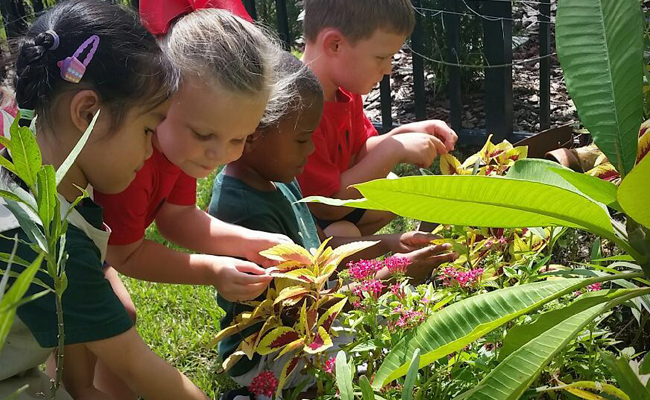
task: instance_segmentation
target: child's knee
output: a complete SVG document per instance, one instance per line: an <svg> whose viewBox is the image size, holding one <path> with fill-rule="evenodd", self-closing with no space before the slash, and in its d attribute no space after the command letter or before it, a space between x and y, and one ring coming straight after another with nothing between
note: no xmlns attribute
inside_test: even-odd
<svg viewBox="0 0 650 400"><path fill-rule="evenodd" d="M341 220L343 221L338 221L331 224L323 230L327 237L337 236L344 237L360 237L361 233L359 229L356 225L351 222Z"/></svg>

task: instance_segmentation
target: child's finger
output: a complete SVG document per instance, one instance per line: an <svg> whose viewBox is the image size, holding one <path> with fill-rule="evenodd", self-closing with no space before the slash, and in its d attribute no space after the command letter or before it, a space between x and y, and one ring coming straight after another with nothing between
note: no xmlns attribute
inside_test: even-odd
<svg viewBox="0 0 650 400"><path fill-rule="evenodd" d="M267 273L266 269L263 268L253 263L243 262L240 264L236 265L236 267L237 271L256 275L266 275Z"/></svg>
<svg viewBox="0 0 650 400"><path fill-rule="evenodd" d="M440 154L447 154L449 151L443 142L439 139L437 137L431 136L430 139L435 147L437 153Z"/></svg>

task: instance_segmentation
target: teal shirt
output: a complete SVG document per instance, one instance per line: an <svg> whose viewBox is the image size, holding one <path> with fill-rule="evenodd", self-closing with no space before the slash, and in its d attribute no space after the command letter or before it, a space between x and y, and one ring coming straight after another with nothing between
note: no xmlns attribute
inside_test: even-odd
<svg viewBox="0 0 650 400"><path fill-rule="evenodd" d="M273 191L261 191L251 187L237 179L226 175L222 171L215 179L209 213L213 216L223 221L239 225L251 229L286 235L296 243L308 249L320 247L320 242L315 224L307 205L303 203L295 203L303 197L296 180L288 184L275 182L277 190ZM225 339L219 344L219 352L224 359L231 355L237 348L241 341L261 329L262 323L247 328L239 334ZM247 306L230 302L218 296L218 304L227 313L221 322L221 327L225 328L230 324L235 316L252 308ZM231 376L239 376L249 371L259 362L260 356L256 353L252 361L245 356L228 371ZM264 293L260 298L266 298Z"/></svg>
<svg viewBox="0 0 650 400"><path fill-rule="evenodd" d="M105 279L100 251L92 240L76 226L69 224L66 236L66 249L69 257L65 267L68 280L68 286L62 297L65 335L65 341L67 345L101 340L116 336L130 329L133 324L124 307L113 291L109 282ZM36 300L27 303L17 308L17 314L20 319L29 329L41 347L48 348L57 346L58 340L57 316L54 295L50 293ZM85 199L76 209L89 224L98 229L103 229L102 209L90 199ZM26 245L19 243L16 255L30 262L35 259L36 253ZM44 263L36 277L49 286L53 288L53 280L47 275ZM0 238L0 252L11 253L15 241ZM20 228L2 232L5 237L13 237L17 234L19 239L28 240L24 232ZM35 283L29 287L26 297L40 292L44 289ZM13 263L12 271L21 272L25 268ZM0 261L0 268L6 271L7 265Z"/></svg>

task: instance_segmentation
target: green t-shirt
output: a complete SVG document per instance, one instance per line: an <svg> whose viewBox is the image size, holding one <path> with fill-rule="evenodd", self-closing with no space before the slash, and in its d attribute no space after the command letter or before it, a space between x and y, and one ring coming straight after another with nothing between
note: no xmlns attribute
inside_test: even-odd
<svg viewBox="0 0 650 400"><path fill-rule="evenodd" d="M66 249L69 257L65 267L68 280L68 286L62 297L65 339L67 345L101 340L116 336L130 329L133 324L123 305L113 291L109 282L105 279L101 251L86 232L104 231L101 207L88 198L75 208L80 216L77 226L69 223L66 238ZM20 319L29 329L40 346L44 348L56 347L58 343L57 317L54 294L50 293L38 299L25 304L18 308L17 314ZM25 244L19 244L16 255L28 261L34 260L37 254ZM36 277L48 286L53 287L53 281L47 274L44 263ZM14 241L0 238L0 252L10 253L14 245ZM19 228L1 232L6 237L13 237L17 234L19 239L28 240L23 231ZM44 289L33 283L28 290L27 295L38 293ZM13 264L12 271L22 272L23 267ZM0 262L0 268L6 269L7 264Z"/></svg>
<svg viewBox="0 0 650 400"><path fill-rule="evenodd" d="M308 249L320 247L320 242L315 224L307 206L303 203L296 203L302 196L299 186L295 180L289 184L275 183L277 190L273 191L261 191L251 187L237 179L226 175L222 171L215 179L209 213L220 220L256 230L282 234L286 235L296 243ZM261 323L243 330L240 334L225 338L219 345L219 352L224 359L231 355L243 340L263 327ZM221 322L222 329L227 327L232 321L235 316L252 308L247 306L230 302L218 295L218 304L227 313ZM259 362L260 356L256 353L252 361L243 356L229 371L230 376L239 376L251 370ZM260 298L266 298L264 293Z"/></svg>

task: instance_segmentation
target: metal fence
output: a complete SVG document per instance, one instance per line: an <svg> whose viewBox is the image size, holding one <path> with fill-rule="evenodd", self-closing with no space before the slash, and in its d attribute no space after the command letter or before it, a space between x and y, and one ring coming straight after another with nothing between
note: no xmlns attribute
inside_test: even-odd
<svg viewBox="0 0 650 400"><path fill-rule="evenodd" d="M513 87L512 76L513 54L513 36L512 0L445 0L443 13L448 51L447 60L438 60L449 67L448 93L450 108L450 123L465 144L479 144L484 142L486 133L492 133L497 141L507 138L515 142L531 135L526 132L513 132ZM484 129L463 129L463 110L461 86L461 70L464 66L458 64L457 55L460 47L462 6L471 7L472 11L482 18L483 30L485 89L484 106L486 116ZM542 130L550 127L550 102L551 10L551 0L532 1L538 6L539 40L540 86L539 90L540 126ZM422 13L416 13L416 25L410 40L413 71L413 88L416 120L426 119L425 67L422 54L424 41L434 39L424 37L422 26ZM46 6L56 1L50 0L0 0L0 4L6 35L10 37L16 37L26 30L28 21L43 10ZM385 77L381 84L381 122L377 127L384 132L393 128L391 89L389 77ZM278 33L286 48L291 48L296 38L291 37L286 0L275 0ZM242 0L252 17L257 19L257 0ZM421 0L411 0L416 10L421 8ZM137 9L139 0L125 1Z"/></svg>

